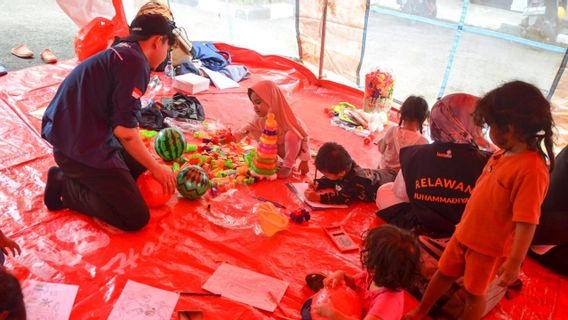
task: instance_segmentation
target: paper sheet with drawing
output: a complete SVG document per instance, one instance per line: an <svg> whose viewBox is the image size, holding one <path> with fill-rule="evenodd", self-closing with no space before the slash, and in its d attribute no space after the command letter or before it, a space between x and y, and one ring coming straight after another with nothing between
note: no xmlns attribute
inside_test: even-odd
<svg viewBox="0 0 568 320"><path fill-rule="evenodd" d="M249 270L237 267L229 264L222 263L201 288L211 292L220 294L224 297L230 299L267 311L274 312L278 304L281 300L288 286L287 282Z"/></svg>
<svg viewBox="0 0 568 320"><path fill-rule="evenodd" d="M129 279L120 296L116 302L108 319L109 320L137 319L152 320L170 319L179 298L178 294L146 285L130 280Z"/></svg>
<svg viewBox="0 0 568 320"><path fill-rule="evenodd" d="M43 320L47 319L54 320L68 320L77 294L78 289L78 285L72 285L52 283L42 282L31 280L24 285L23 291L27 317L28 320Z"/></svg>
<svg viewBox="0 0 568 320"><path fill-rule="evenodd" d="M316 210L321 209L344 208L348 208L348 205L342 204L324 204L317 202L313 202L306 199L304 195L305 192L309 187L308 183L302 182L297 183L288 183L288 186L291 191L295 193L298 198L308 205L311 209Z"/></svg>

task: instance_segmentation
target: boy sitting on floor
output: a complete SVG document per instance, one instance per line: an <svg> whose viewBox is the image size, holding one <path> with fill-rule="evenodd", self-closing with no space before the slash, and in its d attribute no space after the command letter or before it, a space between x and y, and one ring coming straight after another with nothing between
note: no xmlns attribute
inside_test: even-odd
<svg viewBox="0 0 568 320"><path fill-rule="evenodd" d="M371 202L375 201L377 189L387 178L382 170L362 168L356 164L344 147L334 142L327 142L321 146L317 154L315 162L316 170L321 171L324 176L319 179L315 179L313 184L305 192L306 199L314 202L318 202L326 204L346 204L353 200L357 199L362 201ZM329 192L323 189L334 189Z"/></svg>

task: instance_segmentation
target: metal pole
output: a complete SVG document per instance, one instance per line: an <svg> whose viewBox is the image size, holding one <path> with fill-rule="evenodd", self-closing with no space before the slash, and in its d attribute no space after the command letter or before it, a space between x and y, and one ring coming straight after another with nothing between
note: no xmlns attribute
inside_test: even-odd
<svg viewBox="0 0 568 320"><path fill-rule="evenodd" d="M327 14L328 0L324 0L324 7L322 15L322 29L321 34L320 53L319 70L318 79L322 78L325 49L326 24Z"/></svg>
<svg viewBox="0 0 568 320"><path fill-rule="evenodd" d="M567 65L568 59L568 50L566 50L561 63L554 80L548 93L547 98L549 100L551 100L555 92L564 72Z"/></svg>

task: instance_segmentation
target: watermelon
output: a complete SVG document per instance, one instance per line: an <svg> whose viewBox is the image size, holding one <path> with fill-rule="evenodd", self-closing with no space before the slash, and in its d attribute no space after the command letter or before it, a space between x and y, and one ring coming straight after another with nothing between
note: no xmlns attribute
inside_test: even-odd
<svg viewBox="0 0 568 320"><path fill-rule="evenodd" d="M177 185L177 189L183 197L191 200L196 199L202 196L208 190L210 185L208 176L206 172L200 167L194 165L190 165L181 169L177 175L176 179Z"/></svg>
<svg viewBox="0 0 568 320"><path fill-rule="evenodd" d="M186 148L186 141L184 136L182 132L177 129L173 128L165 128L160 131L156 137L154 143L154 147L156 152L163 160L168 161L172 161L180 157L184 152Z"/></svg>

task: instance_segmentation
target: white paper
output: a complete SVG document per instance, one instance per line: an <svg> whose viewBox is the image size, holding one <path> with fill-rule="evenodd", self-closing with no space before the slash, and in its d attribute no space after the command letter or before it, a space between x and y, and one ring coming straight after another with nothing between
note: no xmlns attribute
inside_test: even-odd
<svg viewBox="0 0 568 320"><path fill-rule="evenodd" d="M267 311L274 312L278 304L284 295L289 283L278 279L246 269L241 268L228 264L222 263L201 288L214 293L220 294L224 297L230 299Z"/></svg>
<svg viewBox="0 0 568 320"><path fill-rule="evenodd" d="M26 308L27 320L43 320L47 319L54 320L68 320L78 291L78 285L72 285L51 283L29 280L26 284L23 289L24 300Z"/></svg>
<svg viewBox="0 0 568 320"><path fill-rule="evenodd" d="M343 208L350 208L345 204L324 204L317 202L313 202L306 199L304 195L305 192L309 187L308 183L302 182L297 183L288 183L289 188L295 193L297 197L313 209L320 209Z"/></svg>
<svg viewBox="0 0 568 320"><path fill-rule="evenodd" d="M221 73L203 67L200 69L205 72L212 82L217 88L221 90L229 88L235 88L240 86L238 83Z"/></svg>
<svg viewBox="0 0 568 320"><path fill-rule="evenodd" d="M119 298L116 302L111 313L107 320L159 320L170 319L179 298L179 294L160 289L143 284L134 281L128 280Z"/></svg>

